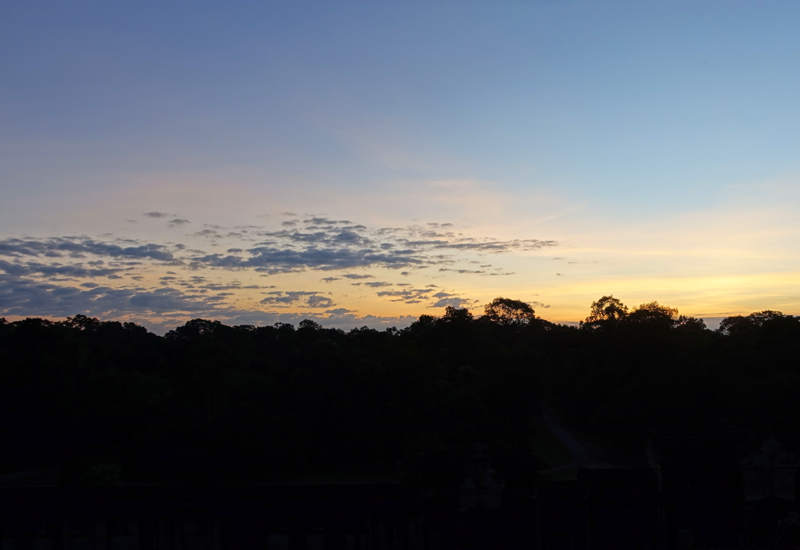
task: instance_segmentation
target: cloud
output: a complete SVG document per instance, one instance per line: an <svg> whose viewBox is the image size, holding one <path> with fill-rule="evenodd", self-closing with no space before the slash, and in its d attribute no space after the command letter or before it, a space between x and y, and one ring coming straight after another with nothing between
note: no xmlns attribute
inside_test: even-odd
<svg viewBox="0 0 800 550"><path fill-rule="evenodd" d="M326 226L307 226L306 229L312 229L317 230L312 232L304 232L297 230L284 230L271 232L265 231L259 232L259 236L268 237L275 240L270 241L278 240L290 243L313 245L344 246L349 246L370 247L374 246L372 239L360 234L355 230L355 226L351 228L334 228Z"/></svg>
<svg viewBox="0 0 800 550"><path fill-rule="evenodd" d="M137 246L121 246L117 244L99 241L86 237L53 237L45 239L26 239L12 238L0 240L0 255L19 257L44 255L49 252L62 253L68 253L74 257L86 254L116 258L143 258L162 261L170 261L175 258L166 246L155 244L139 244L135 241L126 240L127 243L137 243Z"/></svg>
<svg viewBox="0 0 800 550"><path fill-rule="evenodd" d="M508 275L479 258L484 255L523 252L557 245L556 241L533 239L504 240L475 238L455 231L452 224L429 224L387 228L369 227L350 220L307 214L302 219L276 220L273 226L236 226L233 231L221 226L205 224L187 236L187 244L101 236L6 237L0 240L0 275L4 286L0 310L7 315L73 315L77 313L145 319L148 315L162 317L157 324L186 315L270 319L290 314L288 310L325 311L327 316L349 316L350 321L363 318L336 305L337 297L311 290L289 290L231 281L232 271L267 276L313 271L330 272L321 281L327 283L343 280L369 288L384 300L435 307L469 305L471 300L433 286L415 285L412 276L427 273L421 270L437 267L440 273L458 273L467 276ZM172 228L188 225L189 220L155 210L143 216L167 221ZM384 273L380 281L365 270L385 269L409 278L410 283L392 283ZM257 298L253 311L233 307L262 289L275 289ZM204 239L203 251L190 241Z"/></svg>
<svg viewBox="0 0 800 550"><path fill-rule="evenodd" d="M449 306L457 308L463 308L472 306L476 301L457 297L443 297L433 304L427 307L434 308L440 308Z"/></svg>
<svg viewBox="0 0 800 550"><path fill-rule="evenodd" d="M129 301L132 306L138 309L143 309L151 311L155 313L161 313L167 311L206 312L214 309L213 303L213 297L201 299L196 297L190 297L173 288L166 288L148 292L138 292L130 296Z"/></svg>
<svg viewBox="0 0 800 550"><path fill-rule="evenodd" d="M377 296L388 299L395 302L402 302L408 304L421 304L425 303L430 308L436 308L449 306L458 307L467 307L478 303L474 300L464 298L455 293L441 290L437 286L432 284L422 288L402 288L398 290L381 290L376 293ZM406 284L401 284L396 286L404 287L411 286Z"/></svg>
<svg viewBox="0 0 800 550"><path fill-rule="evenodd" d="M346 308L334 308L336 309L327 310L323 313L335 315L342 315L352 313L356 313L352 310L350 310Z"/></svg>
<svg viewBox="0 0 800 550"><path fill-rule="evenodd" d="M0 268L8 274L18 277L28 276L61 277L80 278L109 277L117 275L118 269L110 268L86 268L79 264L70 265L52 264L44 264L36 262L14 263L0 260Z"/></svg>
<svg viewBox="0 0 800 550"><path fill-rule="evenodd" d="M402 302L409 304L415 304L420 303L430 298L429 294L435 289L429 288L424 289L385 290L377 292L377 296L387 298L391 301Z"/></svg>
<svg viewBox="0 0 800 550"><path fill-rule="evenodd" d="M371 249L329 248L319 248L311 247L304 249L280 248L263 246L248 249L249 259L237 256L214 254L193 258L193 262L200 266L217 267L233 269L250 269L271 274L299 271L307 268L324 271L362 267L400 268L423 263L424 259L413 255L410 251L401 251L391 254L381 253Z"/></svg>
<svg viewBox="0 0 800 550"><path fill-rule="evenodd" d="M128 239L111 241L87 237L9 238L0 241L0 255L19 257L35 256L84 258L89 255L146 259L164 262L187 263L194 269L254 270L260 273L275 274L314 270L329 271L372 267L403 270L402 275L410 274L409 268L422 269L437 265L443 270L451 270L463 274L486 275L482 270L461 268L453 265L459 262L459 254L492 254L536 250L557 245L556 241L533 239L502 240L479 239L451 233L431 232L447 224L373 229L344 220L313 216L303 220L301 229L266 231L258 229L227 232L221 226L209 225L190 235L211 240L211 246L216 246L219 239L229 240L226 253L210 253L187 249L181 244L171 246ZM188 224L188 220L173 217L169 225L176 226ZM148 212L146 216L157 218L170 216L162 212ZM371 278L371 275L344 274L349 279ZM262 240L255 245L242 246L257 236ZM436 233L436 239L415 238ZM473 259L463 258L464 262L475 263Z"/></svg>
<svg viewBox="0 0 800 550"><path fill-rule="evenodd" d="M323 226L327 225L329 226L342 225L351 225L352 222L345 220L331 220L327 218L321 217L312 217L312 218L304 220L303 219L304 223L311 225L319 225Z"/></svg>
<svg viewBox="0 0 800 550"><path fill-rule="evenodd" d="M441 268L438 270L441 272L447 272L447 271L460 273L461 274L483 274L487 272L480 270L459 269Z"/></svg>
<svg viewBox="0 0 800 550"><path fill-rule="evenodd" d="M327 271L374 267L390 269L403 269L402 274L410 274L409 268L423 269L435 265L447 265L441 270L451 270L463 274L485 274L480 270L451 267L459 258L441 252L497 253L538 249L547 246L555 246L555 242L534 239L505 241L476 239L448 233L436 233L440 239L417 239L412 237L431 233L430 229L414 227L372 230L362 225L355 225L349 220L338 220L315 216L303 220L303 229L273 231L247 230L224 232L222 226L208 225L190 236L210 239L213 247L223 238L240 245L228 246L226 253L211 253L189 250L182 244L170 246L154 243L145 243L130 239L104 240L87 237L9 238L0 241L0 255L16 257L33 256L85 258L89 255L113 258L137 258L163 262L186 263L193 269L253 270L260 273L277 274L314 270ZM188 225L187 219L172 218L170 226ZM345 278L354 279L371 278L366 274L343 274ZM240 246L255 236L262 238L255 246ZM162 212L148 212L147 216L156 218L170 216Z"/></svg>
<svg viewBox="0 0 800 550"><path fill-rule="evenodd" d="M112 288L107 286L79 287L57 285L50 282L37 282L0 273L0 311L3 315L64 317L80 313L111 318L123 317L131 313L142 314L183 313L213 313L216 308L207 298L187 295L178 290L170 288L151 290L140 288Z"/></svg>
<svg viewBox="0 0 800 550"><path fill-rule="evenodd" d="M308 297L307 304L308 306L314 308L329 308L336 305L330 298L317 295L313 295Z"/></svg>
<svg viewBox="0 0 800 550"><path fill-rule="evenodd" d="M336 305L331 298L323 296L316 292L310 291L271 291L266 298L262 299L260 303L277 307L287 307L292 305L305 306L313 308L329 308Z"/></svg>
<svg viewBox="0 0 800 550"><path fill-rule="evenodd" d="M25 317L30 316L61 317L71 316L78 313L107 319L117 319L135 316L143 318L154 315L174 317L200 317L235 321L257 317L272 322L278 319L277 313L265 316L262 310L242 310L226 307L223 301L231 293L220 293L208 296L191 295L175 288L164 288L153 290L138 288L113 288L85 282L79 286L64 286L46 282L36 282L0 273L0 315ZM334 316L346 314L355 319L348 309L329 310L336 305L332 299L312 292L302 291L276 292L269 297L284 303L299 302L307 307L315 309L325 309ZM170 321L156 322L152 320L146 324L160 326ZM302 320L302 316L297 314L296 321Z"/></svg>
<svg viewBox="0 0 800 550"><path fill-rule="evenodd" d="M206 229L201 230L191 234L193 236L208 238L219 238L222 236L214 229L210 229L206 228Z"/></svg>
<svg viewBox="0 0 800 550"><path fill-rule="evenodd" d="M303 319L312 319L326 327L348 329L366 326L373 328L404 327L417 320L415 316L384 317L372 315L358 315L355 311L342 307L334 308L330 298L305 291L278 293L307 300L307 307L315 309L327 308L321 313L296 313L227 307L215 296L193 296L174 288L151 290L139 288L112 288L91 283L83 283L78 286L63 286L45 282L37 282L0 273L0 315L26 317L35 316L59 318L81 314L102 319L127 320L140 323L161 335L192 318L218 320L233 325L239 324L270 325L279 322L296 325Z"/></svg>
<svg viewBox="0 0 800 550"><path fill-rule="evenodd" d="M499 253L515 251L528 251L537 250L547 247L553 247L558 245L558 241L544 241L536 239L501 241L479 241L467 238L462 238L451 241L445 240L422 240L418 241L402 240L406 245L415 248L423 247L427 248L445 250L454 250L471 251L489 253Z"/></svg>

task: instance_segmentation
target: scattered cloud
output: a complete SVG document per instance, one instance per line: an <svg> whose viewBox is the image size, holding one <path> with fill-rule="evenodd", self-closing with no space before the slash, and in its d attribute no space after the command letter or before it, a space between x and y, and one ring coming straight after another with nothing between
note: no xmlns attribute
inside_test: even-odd
<svg viewBox="0 0 800 550"><path fill-rule="evenodd" d="M283 222L284 229L276 231L256 231L252 233L261 239L256 245L244 249L242 254L203 254L190 258L195 268L207 267L226 269L251 269L269 274L287 273L308 270L342 270L373 267L393 269L404 269L403 274L409 274L408 268L424 269L436 265L442 265L459 273L484 275L485 271L448 267L459 261L458 254L497 254L532 251L559 245L556 241L535 239L498 240L494 239L478 239L451 232L434 231L448 224L440 224L433 229L429 226L411 226L404 228L386 228L372 229L352 221L313 216L299 221ZM240 238L238 233L223 234L210 226L192 235L211 239ZM354 279L372 277L368 275L344 274L343 277Z"/></svg>
<svg viewBox="0 0 800 550"><path fill-rule="evenodd" d="M52 237L43 239L25 238L9 238L0 240L0 255L16 257L45 255L48 253L69 254L76 258L87 254L115 258L142 258L161 261L172 261L174 257L167 246L148 243L140 245L138 241L127 239L120 243L99 241L86 237Z"/></svg>
<svg viewBox="0 0 800 550"><path fill-rule="evenodd" d="M443 297L433 304L427 307L436 308L440 308L450 306L457 308L466 308L470 307L476 303L475 301L458 297Z"/></svg>
<svg viewBox="0 0 800 550"><path fill-rule="evenodd" d="M311 291L271 291L266 298L262 299L260 303L278 307L287 307L295 305L316 308L329 308L336 305L330 297L323 296L319 293Z"/></svg>
<svg viewBox="0 0 800 550"><path fill-rule="evenodd" d="M459 269L444 268L440 268L439 271L442 272L447 272L447 271L460 273L461 274L483 274L487 272L481 270Z"/></svg>
<svg viewBox="0 0 800 550"><path fill-rule="evenodd" d="M392 317L384 317L371 315L361 316L354 311L346 308L329 308L320 313L301 313L240 309L225 306L216 299L189 295L174 288L166 288L150 291L140 288L113 288L92 283L84 283L75 287L58 285L47 282L36 282L0 274L0 314L7 316L63 318L77 314L82 314L103 319L124 319L139 323L158 333L162 334L182 324L192 318L204 318L222 321L230 325L242 324L269 325L279 322L297 325L303 319L312 319L327 327L349 329L364 326L373 328L402 327L407 326L416 320L415 316L408 315ZM313 295L311 308L322 309L328 297Z"/></svg>
<svg viewBox="0 0 800 550"><path fill-rule="evenodd" d="M0 259L0 270L3 270L6 274L18 277L27 276L36 276L51 277L56 276L74 278L85 278L106 277L117 275L118 269L112 268L101 268L85 267L81 264L62 265L58 263L46 264L35 262L8 262Z"/></svg>
<svg viewBox="0 0 800 550"><path fill-rule="evenodd" d="M413 251L401 251L391 254L380 253L370 249L358 249L341 247L335 248L321 248L311 247L299 250L294 248L280 248L272 246L260 246L246 250L250 258L228 255L212 254L191 259L199 266L233 269L250 269L271 274L292 272L312 269L325 271L347 269L357 267L370 267L397 268L424 263L425 259L413 255Z"/></svg>
<svg viewBox="0 0 800 550"><path fill-rule="evenodd" d="M314 308L329 308L336 305L331 298L321 296L317 295L313 295L308 298L307 303L308 306Z"/></svg>
<svg viewBox="0 0 800 550"><path fill-rule="evenodd" d="M430 288L419 289L407 288L400 290L386 290L377 292L377 296L389 299L390 301L399 302L403 302L407 304L417 304L422 303L430 299L434 289Z"/></svg>
<svg viewBox="0 0 800 550"><path fill-rule="evenodd" d="M123 317L132 313L141 314L160 314L165 312L182 313L211 313L217 308L204 297L190 296L178 290L170 288L151 290L138 287L126 288L115 288L100 285L88 286L67 286L21 278L7 274L0 274L0 311L3 315L64 317L81 313L104 317Z"/></svg>
<svg viewBox="0 0 800 550"><path fill-rule="evenodd" d="M203 316L229 320L254 319L288 319L295 312L307 310L316 320L327 319L342 324L372 320L379 324L391 318L359 317L355 311L337 305L338 297L314 290L285 290L285 284L267 286L230 281L239 272L269 276L318 271L331 273L319 281L326 283L344 280L375 293L374 298L423 307L466 307L476 302L432 284L414 284L414 275L423 277L429 267L431 273L456 273L467 276L509 275L480 258L487 255L533 251L558 245L555 241L532 239L509 240L481 239L453 231L453 223L434 223L401 227L371 227L346 219L287 213L292 219L273 222L277 227L237 226L232 230L219 225L206 224L186 236L187 243L155 242L126 237L73 235L42 237L8 237L0 239L0 315L34 315L58 317L80 313L106 318L160 318L149 323L169 323L183 316ZM154 219L165 219L170 227L186 227L191 221L165 212L153 211L142 215ZM365 270L382 269L381 281ZM400 283L391 279L393 272L411 282ZM253 299L251 310L237 306ZM390 322L401 325L404 318L397 317Z"/></svg>

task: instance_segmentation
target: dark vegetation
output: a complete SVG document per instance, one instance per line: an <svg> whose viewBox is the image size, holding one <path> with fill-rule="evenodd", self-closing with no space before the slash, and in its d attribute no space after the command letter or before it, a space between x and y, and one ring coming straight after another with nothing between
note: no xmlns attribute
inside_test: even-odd
<svg viewBox="0 0 800 550"><path fill-rule="evenodd" d="M58 465L99 476L112 475L116 463L130 479L173 480L266 479L279 473L327 471L356 472L397 469L399 460L407 467L425 452L457 450L478 442L496 449L527 449L536 405L545 401L581 432L622 450L641 451L647 430L744 431L757 434L798 429L800 413L800 318L769 311L725 319L717 332L708 330L701 320L677 315L677 311L653 302L630 310L611 296L593 303L590 316L580 327L553 324L537 317L526 303L499 298L478 318L465 309L448 308L442 317L424 316L405 330L325 329L311 321L265 327L233 326L196 318L161 338L136 324L100 321L79 315L60 323L36 319L0 323L0 468L7 471Z"/></svg>

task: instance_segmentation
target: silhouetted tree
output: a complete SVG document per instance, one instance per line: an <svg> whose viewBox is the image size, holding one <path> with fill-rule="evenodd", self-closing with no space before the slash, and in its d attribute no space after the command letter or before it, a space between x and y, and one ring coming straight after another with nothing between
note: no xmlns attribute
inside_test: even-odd
<svg viewBox="0 0 800 550"><path fill-rule="evenodd" d="M499 297L485 306L484 318L492 322L497 323L503 326L521 326L530 324L535 318L535 311L529 304L522 301Z"/></svg>
<svg viewBox="0 0 800 550"><path fill-rule="evenodd" d="M626 316L626 321L642 323L640 322L658 323L671 326L678 314L678 309L661 305L656 301L642 304Z"/></svg>
<svg viewBox="0 0 800 550"><path fill-rule="evenodd" d="M590 315L586 318L585 323L592 323L600 321L618 321L628 315L628 308L619 300L613 297L613 295L608 296L604 296L592 303Z"/></svg>

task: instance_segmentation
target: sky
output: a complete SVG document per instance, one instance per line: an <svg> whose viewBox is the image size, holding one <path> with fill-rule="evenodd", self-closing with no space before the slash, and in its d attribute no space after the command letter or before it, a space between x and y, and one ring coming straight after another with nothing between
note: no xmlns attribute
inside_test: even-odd
<svg viewBox="0 0 800 550"><path fill-rule="evenodd" d="M421 315L442 315L446 306L468 307L478 316L486 303L499 296L530 302L540 317L558 323L581 321L597 298L612 294L631 307L655 300L716 324L722 317L769 309L800 315L800 32L800 4L794 1L440 0L205 2L5 1L0 13L0 316L62 318L78 314L140 323L161 334L197 316L233 324L296 323L305 317L336 328L406 326Z"/></svg>

